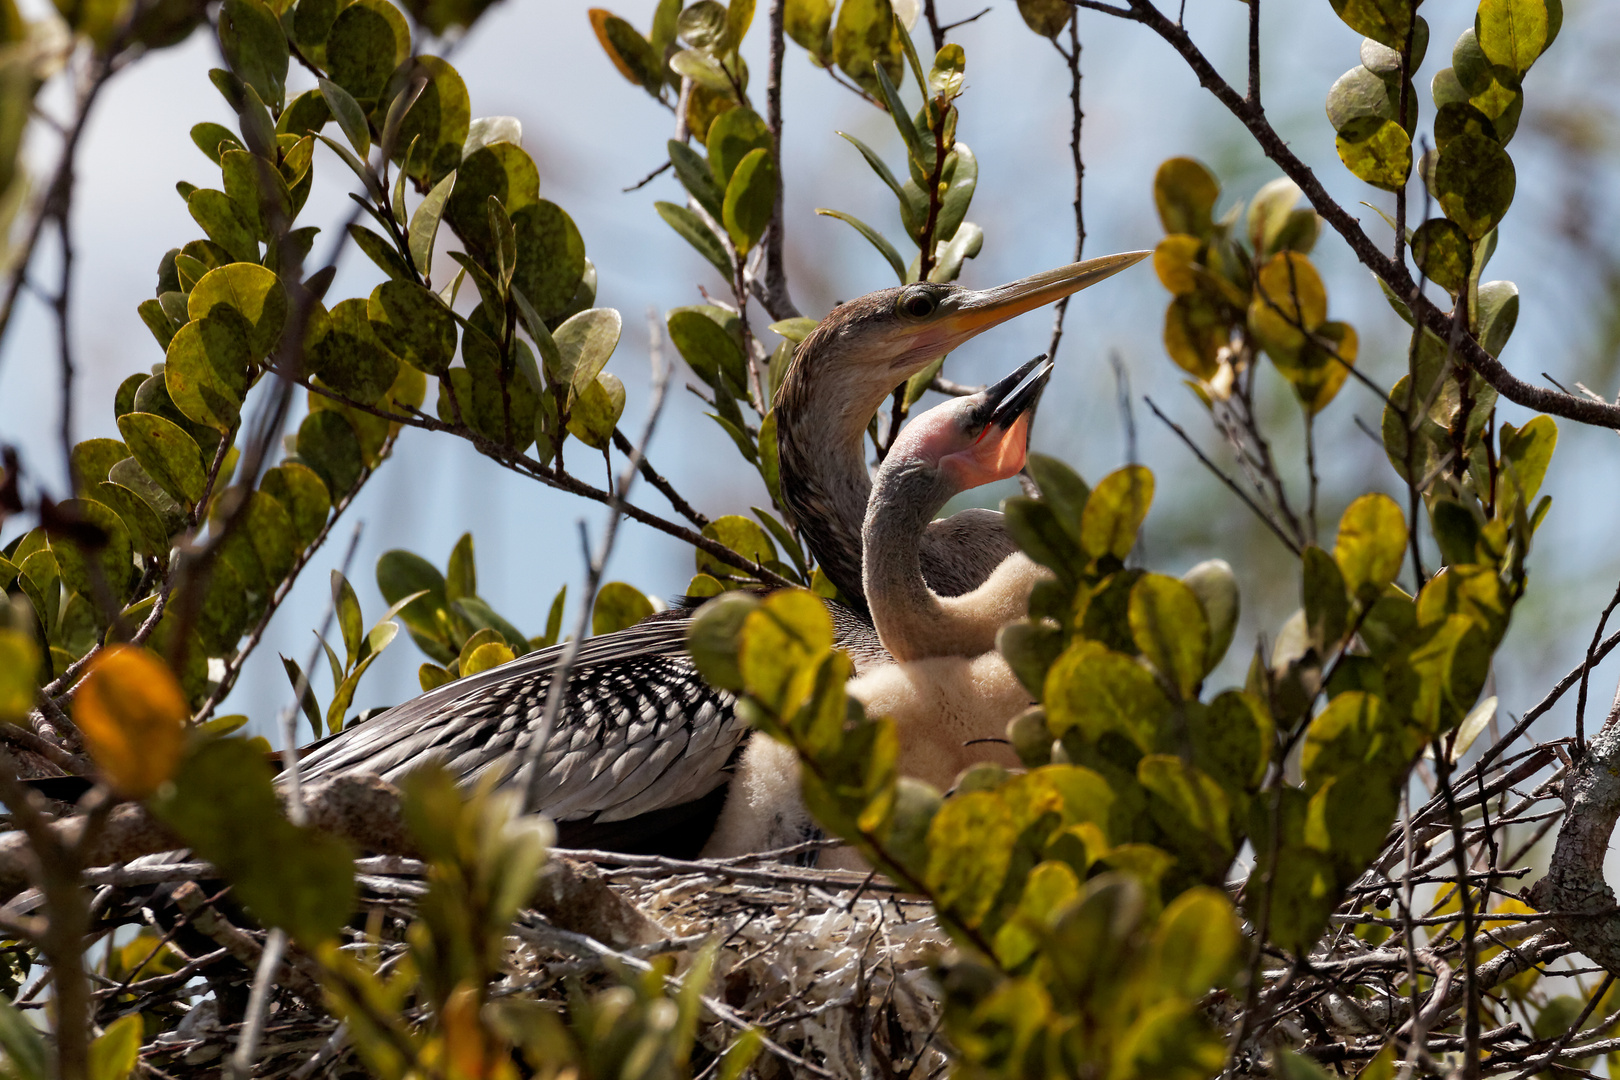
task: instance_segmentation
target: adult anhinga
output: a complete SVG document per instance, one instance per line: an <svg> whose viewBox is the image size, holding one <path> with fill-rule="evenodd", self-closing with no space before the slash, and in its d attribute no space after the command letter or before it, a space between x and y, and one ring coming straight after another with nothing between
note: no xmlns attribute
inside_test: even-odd
<svg viewBox="0 0 1620 1080"><path fill-rule="evenodd" d="M689 854L703 846L725 797L728 770L748 730L733 714L729 695L713 690L698 676L686 652L686 612L675 610L583 645L572 670L564 709L539 757L538 805L556 821L561 845ZM814 556L853 604L863 610L860 532L870 485L862 447L867 423L895 386L984 330L1107 278L1151 253L1137 252L1089 260L985 290L925 282L870 294L836 307L799 347L776 397L782 492ZM437 759L464 782L493 769L508 771L507 782L527 785L526 770L515 771L540 720L559 649L547 649L424 694L318 745L301 764L307 778L366 771L395 781L425 759ZM1013 547L993 513L967 510L929 528L922 549L922 567L931 587L949 596L979 584ZM861 610L835 609L835 625L860 666L883 655Z"/></svg>
<svg viewBox="0 0 1620 1080"><path fill-rule="evenodd" d="M1020 553L1014 553L982 586L953 598L941 598L924 582L918 545L936 514L954 494L1017 474L1026 457L1030 411L1049 377L1052 365L1042 356L981 393L940 404L914 419L894 442L875 478L863 526L863 580L876 631L896 661L873 665L849 683L849 691L874 715L887 715L897 724L899 772L945 790L966 765L988 760L1011 766L1019 763L1001 741L1008 721L1030 704L1030 696L992 645L997 628L1027 613L1029 591L1041 571ZM801 798L796 751L762 735L749 741L705 855L718 857L783 848L814 834L814 824ZM859 866L852 852L838 849L822 858L822 865ZM932 636L915 632L926 625Z"/></svg>

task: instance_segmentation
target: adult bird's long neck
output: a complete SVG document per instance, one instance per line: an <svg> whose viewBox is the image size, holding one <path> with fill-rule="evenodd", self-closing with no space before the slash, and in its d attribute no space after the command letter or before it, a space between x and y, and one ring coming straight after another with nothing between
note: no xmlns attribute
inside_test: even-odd
<svg viewBox="0 0 1620 1080"><path fill-rule="evenodd" d="M824 573L856 608L866 610L862 579L862 525L871 488L864 443L868 421L882 401L871 390L820 365L803 362L818 345L814 339L807 339L780 386L776 407L781 494Z"/></svg>

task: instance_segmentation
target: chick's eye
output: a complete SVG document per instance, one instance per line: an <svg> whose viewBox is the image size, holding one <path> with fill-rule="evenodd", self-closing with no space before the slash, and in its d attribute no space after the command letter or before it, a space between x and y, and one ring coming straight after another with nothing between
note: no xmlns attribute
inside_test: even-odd
<svg viewBox="0 0 1620 1080"><path fill-rule="evenodd" d="M905 300L903 306L907 314L920 318L931 314L935 307L934 299L926 294L917 294Z"/></svg>

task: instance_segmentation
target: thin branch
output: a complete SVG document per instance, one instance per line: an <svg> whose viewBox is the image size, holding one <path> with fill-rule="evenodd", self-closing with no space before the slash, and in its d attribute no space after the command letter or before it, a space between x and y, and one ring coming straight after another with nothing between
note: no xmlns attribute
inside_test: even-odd
<svg viewBox="0 0 1620 1080"><path fill-rule="evenodd" d="M1155 416L1168 426L1211 472L1236 494L1296 557L1302 554L1300 546L1265 512L1241 486L1228 476L1210 459L1203 452L1180 425L1169 419L1157 406L1150 397L1144 396L1144 400Z"/></svg>
<svg viewBox="0 0 1620 1080"><path fill-rule="evenodd" d="M1067 0L1076 6L1103 12L1148 26L1182 56L1201 84L1246 127L1267 157L1298 185L1315 210L1342 236L1360 261L1401 296L1414 296L1413 280L1405 267L1381 251L1349 212L1329 195L1311 169L1297 156L1259 110L1248 103L1218 72L1181 25L1172 22L1147 0L1129 0L1129 10L1092 0ZM1508 400L1534 410L1599 427L1620 428L1620 407L1534 386L1519 380L1470 335L1463 335L1457 350L1463 361ZM1441 337L1447 334L1451 317L1419 292L1411 309L1416 320Z"/></svg>
<svg viewBox="0 0 1620 1080"><path fill-rule="evenodd" d="M615 491L608 496L609 514L600 543L594 556L587 550L587 573L575 627L550 678L545 709L540 722L530 734L524 753L524 766L528 771L525 795L526 811L532 813L539 811L542 780L540 761L560 713L571 669L589 630L596 593L615 542L619 524L628 508L624 501L628 495L662 410L672 369L664 360L658 321L655 313L650 311L648 317L650 334L649 357L652 370L652 391L647 418L640 440L630 454ZM582 542L586 540L583 520L580 524Z"/></svg>
<svg viewBox="0 0 1620 1080"><path fill-rule="evenodd" d="M651 171L640 180L627 187L621 189L621 193L630 193L641 189L668 170L672 168L672 161L666 161Z"/></svg>
<svg viewBox="0 0 1620 1080"><path fill-rule="evenodd" d="M1594 664L1593 658L1609 618L1620 603L1620 585L1617 586L1616 592L1602 613L1593 634L1581 671L1575 718L1575 746L1573 755L1577 761L1585 754L1586 742L1584 727L1584 714L1588 696L1588 688L1590 672Z"/></svg>
<svg viewBox="0 0 1620 1080"><path fill-rule="evenodd" d="M778 180L770 218L762 238L764 269L763 281L752 281L761 304L773 320L779 321L801 315L789 294L785 268L785 238L784 183ZM782 134L782 73L785 51L785 0L772 0L769 19L770 49L766 93L766 122L771 141L770 151L775 161L777 177L784 177L781 162Z"/></svg>
<svg viewBox="0 0 1620 1080"><path fill-rule="evenodd" d="M640 461L640 475L653 487L665 496L675 510L700 529L711 523L709 518L691 506L674 488L667 479L655 470L643 451ZM619 428L615 427L612 438L615 447L628 456L635 452L632 444Z"/></svg>
<svg viewBox="0 0 1620 1080"><path fill-rule="evenodd" d="M1070 150L1071 166L1074 178L1074 191L1072 203L1075 227L1075 240L1072 262L1081 261L1086 235L1083 202L1084 163L1082 153L1083 112L1082 105L1082 72L1080 64L1082 48L1078 30L1078 16L1072 16L1068 21L1069 48L1065 50L1052 39L1053 47L1065 61L1070 75L1069 95L1071 110ZM1053 325L1047 355L1055 361L1063 334L1067 309L1071 296L1066 294L1054 304Z"/></svg>

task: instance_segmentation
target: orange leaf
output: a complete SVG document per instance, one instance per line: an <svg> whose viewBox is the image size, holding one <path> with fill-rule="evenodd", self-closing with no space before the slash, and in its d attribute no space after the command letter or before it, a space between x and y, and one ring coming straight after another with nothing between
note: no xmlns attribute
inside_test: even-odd
<svg viewBox="0 0 1620 1080"><path fill-rule="evenodd" d="M184 694L168 666L154 654L136 646L114 645L106 649L93 663L75 695L74 718L84 736L86 747L112 787L122 796L143 799L173 776L182 754L189 711Z"/></svg>

